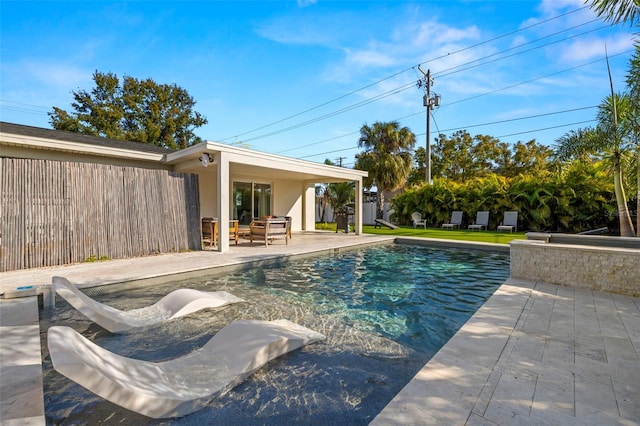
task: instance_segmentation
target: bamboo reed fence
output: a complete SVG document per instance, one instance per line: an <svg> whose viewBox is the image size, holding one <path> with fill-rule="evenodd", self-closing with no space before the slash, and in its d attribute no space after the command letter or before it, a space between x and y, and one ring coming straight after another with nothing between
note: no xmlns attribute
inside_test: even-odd
<svg viewBox="0 0 640 426"><path fill-rule="evenodd" d="M0 271L6 271L76 263L93 260L138 257L152 254L201 249L199 215L198 176L193 174L177 173L165 170L146 169L99 164L11 158L0 158Z"/></svg>

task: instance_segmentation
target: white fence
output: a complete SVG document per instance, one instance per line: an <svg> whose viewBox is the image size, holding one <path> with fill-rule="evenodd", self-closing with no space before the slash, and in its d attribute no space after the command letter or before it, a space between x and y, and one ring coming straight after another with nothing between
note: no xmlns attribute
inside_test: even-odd
<svg viewBox="0 0 640 426"><path fill-rule="evenodd" d="M376 215L376 203L369 202L363 203L362 214L362 220L364 225L372 225L375 223ZM328 205L325 207L324 222L335 222L334 213L331 206ZM317 222L321 222L322 213L322 209L320 201L316 199L315 220ZM383 219L388 221L393 211L390 210L389 203L385 203L383 211Z"/></svg>

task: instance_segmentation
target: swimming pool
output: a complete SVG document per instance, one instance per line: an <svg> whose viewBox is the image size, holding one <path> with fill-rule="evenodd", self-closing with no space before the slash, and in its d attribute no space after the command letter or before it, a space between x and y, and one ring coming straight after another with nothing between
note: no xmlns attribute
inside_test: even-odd
<svg viewBox="0 0 640 426"><path fill-rule="evenodd" d="M47 422L59 424L112 423L141 424L276 424L289 423L320 424L368 424L415 374L482 304L509 275L508 254L392 244L341 251L335 254L311 257L220 275L211 275L165 285L140 287L114 292L115 287L90 289L91 297L120 309L130 309L151 304L175 288L188 287L211 291L226 290L248 301L218 312L202 311L182 319L129 335L115 336L86 320L63 301L58 301L55 311L42 316L44 385ZM103 400L53 371L46 350L46 330L50 324L70 325L101 346L116 353L140 359L159 361L181 356L202 345L227 323L239 318L272 319L286 318L325 334L327 339L275 360L226 395L208 404L201 410L183 418L168 420L152 420L128 411Z"/></svg>

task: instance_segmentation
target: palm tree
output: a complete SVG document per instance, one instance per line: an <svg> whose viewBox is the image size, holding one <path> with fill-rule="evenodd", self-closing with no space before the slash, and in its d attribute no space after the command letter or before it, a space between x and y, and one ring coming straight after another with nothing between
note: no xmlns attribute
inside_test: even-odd
<svg viewBox="0 0 640 426"><path fill-rule="evenodd" d="M633 144L635 144L636 154L635 158L636 166L636 184L637 188L636 201L636 232L638 237L640 237L640 42L635 44L635 51L630 60L630 65L628 73L626 77L626 82L630 100L630 108L628 120L624 124L628 129Z"/></svg>
<svg viewBox="0 0 640 426"><path fill-rule="evenodd" d="M628 209L623 182L623 162L626 154L631 152L634 141L632 124L634 112L638 107L633 105L629 94L615 94L607 98L599 107L598 117L599 127L603 137L601 146L609 151L614 177L614 188L620 220L621 236L635 236L633 222Z"/></svg>
<svg viewBox="0 0 640 426"><path fill-rule="evenodd" d="M628 23L633 26L640 23L640 5L638 4L638 0L591 0L591 8L600 16L612 23Z"/></svg>
<svg viewBox="0 0 640 426"><path fill-rule="evenodd" d="M373 126L363 125L360 131L359 148L365 147L365 151L356 155L356 169L369 171L369 175L364 180L363 185L368 188L375 185L378 189L376 218L383 218L384 192L396 190L405 185L412 169L413 158L411 152L416 142L415 135L406 127L401 128L397 121L385 122L375 122Z"/></svg>
<svg viewBox="0 0 640 426"><path fill-rule="evenodd" d="M622 161L625 151L629 147L625 143L626 139L622 131L625 127L618 124L618 116L622 122L626 120L629 102L628 96L617 94L606 98L599 108L598 119L598 127L577 130L569 132L556 140L557 147L556 152L557 157L563 160L579 158L585 159L592 154L605 153L613 171L614 189L620 226L620 232L622 236L630 237L635 236L632 222L627 205L623 182Z"/></svg>

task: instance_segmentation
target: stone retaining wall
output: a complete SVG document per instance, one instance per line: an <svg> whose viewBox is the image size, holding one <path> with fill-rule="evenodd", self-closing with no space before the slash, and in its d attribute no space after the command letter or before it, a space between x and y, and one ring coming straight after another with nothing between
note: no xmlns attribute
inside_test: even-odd
<svg viewBox="0 0 640 426"><path fill-rule="evenodd" d="M546 282L571 287L584 288L632 296L640 296L640 250L620 248L547 243L543 241L515 240L510 243L510 271L511 277Z"/></svg>

